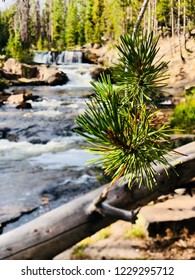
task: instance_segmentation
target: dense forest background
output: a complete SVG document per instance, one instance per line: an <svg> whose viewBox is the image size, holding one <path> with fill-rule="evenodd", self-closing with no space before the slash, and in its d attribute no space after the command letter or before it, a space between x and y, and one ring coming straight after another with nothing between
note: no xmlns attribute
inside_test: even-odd
<svg viewBox="0 0 195 280"><path fill-rule="evenodd" d="M0 28L1 32L0 41L0 52L8 57L12 57L22 60L27 60L30 53L34 50L56 50L73 49L77 46L82 46L88 43L96 43L113 45L124 33L132 32L137 16L142 5L143 0L46 0L42 8L38 0L16 0L16 3L6 10L0 13ZM153 30L155 34L162 34L162 36L169 36L173 37L177 35L183 36L192 31L195 25L195 0L149 0L148 5L141 24L141 29L145 32Z"/></svg>

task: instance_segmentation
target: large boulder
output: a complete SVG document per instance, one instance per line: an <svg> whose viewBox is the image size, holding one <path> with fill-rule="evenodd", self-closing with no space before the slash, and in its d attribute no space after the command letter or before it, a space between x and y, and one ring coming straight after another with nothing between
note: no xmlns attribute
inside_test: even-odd
<svg viewBox="0 0 195 280"><path fill-rule="evenodd" d="M92 78L92 79L96 81L99 80L102 74L106 75L110 75L111 79L112 83L113 82L111 69L109 68L108 68L101 66L95 66L90 70L90 74Z"/></svg>
<svg viewBox="0 0 195 280"><path fill-rule="evenodd" d="M84 52L83 50L83 62L86 63L92 63L97 64L98 62L99 56L95 53L94 53L89 50L85 50Z"/></svg>
<svg viewBox="0 0 195 280"><path fill-rule="evenodd" d="M40 81L44 81L46 84L54 86L55 85L59 85L66 84L68 82L68 78L66 74L63 72L55 68L43 66L44 65L40 66L39 67L39 71L38 78Z"/></svg>
<svg viewBox="0 0 195 280"><path fill-rule="evenodd" d="M60 85L65 84L68 82L68 78L66 74L56 68L45 66L47 65L30 65L22 63L16 60L17 59L10 58L4 63L3 70L5 74L8 77L12 77L11 75L17 75L13 77L17 79L16 84L24 84L43 85Z"/></svg>
<svg viewBox="0 0 195 280"><path fill-rule="evenodd" d="M17 76L22 76L22 63L21 63L17 60L13 58L10 58L6 61L5 62L3 66L3 69L5 73L14 74L19 75Z"/></svg>

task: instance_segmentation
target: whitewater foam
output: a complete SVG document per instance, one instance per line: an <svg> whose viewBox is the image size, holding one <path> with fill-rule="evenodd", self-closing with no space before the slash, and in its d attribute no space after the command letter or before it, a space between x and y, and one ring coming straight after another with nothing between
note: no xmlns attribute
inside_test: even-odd
<svg viewBox="0 0 195 280"><path fill-rule="evenodd" d="M30 164L33 166L40 167L46 170L57 169L61 169L67 167L84 167L90 159L91 160L95 158L95 156L91 154L87 151L83 149L71 149L66 151L55 153L45 153L39 156L35 157L29 159Z"/></svg>
<svg viewBox="0 0 195 280"><path fill-rule="evenodd" d="M14 142L8 141L10 140L4 139L0 140L0 161L16 160L20 160L24 159L38 156L42 154L52 152L50 153L55 153L60 151L64 151L73 147L78 146L80 142L81 144L83 140L80 136L77 136L73 135L73 136L62 138L57 138L52 140L45 144L33 144L26 141Z"/></svg>

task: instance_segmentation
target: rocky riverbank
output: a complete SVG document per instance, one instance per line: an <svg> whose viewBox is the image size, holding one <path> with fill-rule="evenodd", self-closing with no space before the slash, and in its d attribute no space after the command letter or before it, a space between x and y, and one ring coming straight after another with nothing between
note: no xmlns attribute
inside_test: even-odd
<svg viewBox="0 0 195 280"><path fill-rule="evenodd" d="M157 62L160 58L163 61L169 62L167 72L167 86L164 90L170 93L168 94L174 96L177 98L177 96L181 96L183 92L187 87L195 85L195 42L194 38L189 39L186 44L186 49L184 46L184 42L182 42L182 52L183 60L181 56L178 38L176 36L174 45L170 38L160 39L158 44L159 50L156 59ZM106 68L113 66L118 60L119 56L116 48L113 48L113 46L102 46L95 44L93 45L89 44L83 48L83 52L89 55L93 56L93 60L96 64L101 65Z"/></svg>
<svg viewBox="0 0 195 280"><path fill-rule="evenodd" d="M58 69L54 67L51 67L47 65L30 65L22 63L12 58L11 58L4 62L3 67L0 72L0 77L11 84L12 85L48 85L52 86L65 84L68 82L68 78L66 74Z"/></svg>

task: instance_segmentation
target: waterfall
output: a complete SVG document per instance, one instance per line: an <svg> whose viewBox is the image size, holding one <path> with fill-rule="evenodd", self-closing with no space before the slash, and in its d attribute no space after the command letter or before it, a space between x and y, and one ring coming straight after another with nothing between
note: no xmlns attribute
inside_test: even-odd
<svg viewBox="0 0 195 280"><path fill-rule="evenodd" d="M47 52L35 52L35 54L33 60L35 63L44 64L49 64L53 63L52 56L52 55L51 51Z"/></svg>
<svg viewBox="0 0 195 280"><path fill-rule="evenodd" d="M33 60L35 63L44 64L60 64L60 65L76 63L82 63L82 52L80 51L64 51L60 52L48 51L41 51L43 52L37 51L34 56Z"/></svg>
<svg viewBox="0 0 195 280"><path fill-rule="evenodd" d="M64 51L60 53L59 54L56 59L56 63L59 64L65 64L78 63L82 63L82 52L76 51Z"/></svg>

